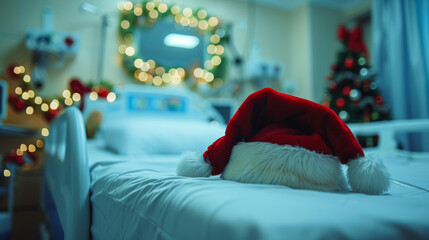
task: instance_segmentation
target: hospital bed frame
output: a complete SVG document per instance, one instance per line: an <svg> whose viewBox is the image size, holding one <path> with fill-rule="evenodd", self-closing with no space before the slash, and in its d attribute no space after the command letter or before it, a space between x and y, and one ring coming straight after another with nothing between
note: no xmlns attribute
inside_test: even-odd
<svg viewBox="0 0 429 240"><path fill-rule="evenodd" d="M75 107L69 107L56 118L51 125L50 130L50 134L46 141L46 163L44 176L48 189L52 196L64 234L64 239L79 239L83 240L90 239L90 176L88 164L87 149L87 143L84 123L84 119L81 112ZM349 125L353 133L357 135L379 135L379 142L377 147L371 150L385 153L394 153L401 152L396 149L397 144L394 138L396 133L411 132L419 132L424 129L429 131L429 120L403 120L356 124Z"/></svg>

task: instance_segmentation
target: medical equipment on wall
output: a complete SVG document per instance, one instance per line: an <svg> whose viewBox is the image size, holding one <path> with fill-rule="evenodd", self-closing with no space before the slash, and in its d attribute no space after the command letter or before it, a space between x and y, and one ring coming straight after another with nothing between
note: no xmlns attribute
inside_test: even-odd
<svg viewBox="0 0 429 240"><path fill-rule="evenodd" d="M76 33L68 32L61 32L53 29L53 11L49 7L42 10L42 29L36 29L32 28L28 30L25 43L26 48L33 51L33 63L34 65L32 73L32 77L35 87L38 88L42 88L46 78L46 72L47 68L52 67L58 68L64 65L66 58L75 55L79 49L80 41L79 37ZM58 58L54 64L51 56Z"/></svg>

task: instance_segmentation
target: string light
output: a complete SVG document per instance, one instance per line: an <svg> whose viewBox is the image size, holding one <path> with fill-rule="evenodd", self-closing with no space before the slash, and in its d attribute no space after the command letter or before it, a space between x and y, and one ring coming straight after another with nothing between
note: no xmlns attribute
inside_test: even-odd
<svg viewBox="0 0 429 240"><path fill-rule="evenodd" d="M197 78L201 78L203 75L203 70L200 68L196 68L194 71L194 76Z"/></svg>
<svg viewBox="0 0 429 240"><path fill-rule="evenodd" d="M26 114L28 115L32 115L34 112L34 108L32 106L28 106L26 109Z"/></svg>
<svg viewBox="0 0 429 240"><path fill-rule="evenodd" d="M130 26L130 22L128 20L124 20L120 22L122 23L120 24L123 29L128 29Z"/></svg>
<svg viewBox="0 0 429 240"><path fill-rule="evenodd" d="M162 67L157 67L155 71L155 72L157 75L161 75L165 73L165 69Z"/></svg>
<svg viewBox="0 0 429 240"><path fill-rule="evenodd" d="M141 68L143 65L143 60L138 58L138 60L137 58L134 62L134 66L137 68Z"/></svg>
<svg viewBox="0 0 429 240"><path fill-rule="evenodd" d="M42 128L41 133L41 135L45 137L49 136L49 132L48 128Z"/></svg>
<svg viewBox="0 0 429 240"><path fill-rule="evenodd" d="M127 47L125 50L125 54L128 56L133 56L135 52L135 49L132 47Z"/></svg>
<svg viewBox="0 0 429 240"><path fill-rule="evenodd" d="M204 77L207 82L212 82L214 80L214 76L213 73L209 72L208 72L204 74Z"/></svg>
<svg viewBox="0 0 429 240"><path fill-rule="evenodd" d="M58 109L59 105L59 101L57 99L53 99L50 104L51 105L49 105L52 110L54 110Z"/></svg>
<svg viewBox="0 0 429 240"><path fill-rule="evenodd" d="M210 26L215 27L219 22L217 18L215 17L210 17L208 22Z"/></svg>
<svg viewBox="0 0 429 240"><path fill-rule="evenodd" d="M35 152L36 150L36 149L35 145L31 144L29 144L28 149L29 152Z"/></svg>
<svg viewBox="0 0 429 240"><path fill-rule="evenodd" d="M36 96L38 97L35 97L34 102L39 105L42 104L43 101L41 97L40 96Z"/></svg>
<svg viewBox="0 0 429 240"><path fill-rule="evenodd" d="M69 106L73 105L73 100L70 98L66 98L64 101L65 105Z"/></svg>
<svg viewBox="0 0 429 240"><path fill-rule="evenodd" d="M201 19L203 19L207 17L207 12L204 10L199 10L197 14L197 16Z"/></svg>
<svg viewBox="0 0 429 240"><path fill-rule="evenodd" d="M6 177L6 178L11 176L11 174L10 170L6 169L4 169L3 172L4 177Z"/></svg>
<svg viewBox="0 0 429 240"><path fill-rule="evenodd" d="M43 140L38 139L36 142L37 149L38 148L43 148L44 144Z"/></svg>
<svg viewBox="0 0 429 240"><path fill-rule="evenodd" d="M178 14L180 11L180 7L176 5L172 6L174 7L171 7L171 13L174 15Z"/></svg>
<svg viewBox="0 0 429 240"><path fill-rule="evenodd" d="M164 13L167 12L168 8L169 7L165 4L163 3L158 6L158 10L160 13Z"/></svg>
<svg viewBox="0 0 429 240"><path fill-rule="evenodd" d="M91 92L89 96L90 100L93 100L94 101L98 99L98 95L97 92L93 92L95 91Z"/></svg>
<svg viewBox="0 0 429 240"><path fill-rule="evenodd" d="M153 19L159 18L158 17L158 11L154 10L150 10L149 13L149 17Z"/></svg>
<svg viewBox="0 0 429 240"><path fill-rule="evenodd" d="M126 11L130 11L133 7L133 3L129 1L125 2L123 7Z"/></svg>
<svg viewBox="0 0 429 240"><path fill-rule="evenodd" d="M218 56L213 56L211 60L214 66L215 65L219 65L221 62L221 58Z"/></svg>
<svg viewBox="0 0 429 240"><path fill-rule="evenodd" d="M113 92L111 92L107 95L106 100L109 102L114 102L116 99L116 94Z"/></svg>
<svg viewBox="0 0 429 240"><path fill-rule="evenodd" d="M208 27L208 22L204 20L202 20L201 22L200 20L198 27L202 30L206 30Z"/></svg>
<svg viewBox="0 0 429 240"><path fill-rule="evenodd" d="M20 150L23 152L27 151L27 146L25 144L21 144L20 146Z"/></svg>
<svg viewBox="0 0 429 240"><path fill-rule="evenodd" d="M23 92L21 96L23 100L28 100L29 98L29 96L28 92Z"/></svg>
<svg viewBox="0 0 429 240"><path fill-rule="evenodd" d="M21 95L23 91L21 87L17 87L15 88L15 92L17 95Z"/></svg>
<svg viewBox="0 0 429 240"><path fill-rule="evenodd" d="M41 110L45 112L47 112L49 109L49 105L47 103L43 103L41 106Z"/></svg>
<svg viewBox="0 0 429 240"><path fill-rule="evenodd" d="M35 96L35 94L33 90L30 90L26 93L28 93L29 98L34 98Z"/></svg>
<svg viewBox="0 0 429 240"><path fill-rule="evenodd" d="M72 93L68 90L64 90L62 93L62 96L65 98L70 98L71 94Z"/></svg>
<svg viewBox="0 0 429 240"><path fill-rule="evenodd" d="M189 8L185 8L183 11L183 15L186 17L190 17L192 14L192 10Z"/></svg>
<svg viewBox="0 0 429 240"><path fill-rule="evenodd" d="M215 34L210 37L210 41L214 44L215 44L219 43L220 39L221 38L217 35Z"/></svg>
<svg viewBox="0 0 429 240"><path fill-rule="evenodd" d="M153 84L156 86L160 86L162 83L162 78L158 76L157 76L153 78Z"/></svg>
<svg viewBox="0 0 429 240"><path fill-rule="evenodd" d="M27 83L31 82L31 77L29 75L24 75L23 80L23 81Z"/></svg>
<svg viewBox="0 0 429 240"><path fill-rule="evenodd" d="M134 8L134 14L137 16L141 16L143 12L143 9L141 5L140 4L136 4Z"/></svg>
<svg viewBox="0 0 429 240"><path fill-rule="evenodd" d="M147 2L146 5L146 9L149 11L153 10L155 8L155 4L152 2Z"/></svg>
<svg viewBox="0 0 429 240"><path fill-rule="evenodd" d="M73 93L72 98L73 101L78 102L81 100L81 97L79 93Z"/></svg>

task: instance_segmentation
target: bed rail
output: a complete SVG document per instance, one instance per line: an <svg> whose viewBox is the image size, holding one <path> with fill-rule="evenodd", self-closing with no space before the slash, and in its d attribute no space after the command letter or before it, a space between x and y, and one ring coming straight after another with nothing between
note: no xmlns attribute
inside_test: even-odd
<svg viewBox="0 0 429 240"><path fill-rule="evenodd" d="M399 120L383 121L367 123L359 123L347 124L355 136L366 136L377 135L379 136L378 145L375 147L365 149L366 152L375 152L386 155L393 154L402 155L408 157L429 157L429 152L420 153L422 152L412 152L398 149L398 143L396 138L396 134L401 133L428 132L429 134L429 119L410 119L406 120Z"/></svg>
<svg viewBox="0 0 429 240"><path fill-rule="evenodd" d="M46 139L45 149L46 155L46 161L44 177L54 200L56 209L64 232L64 239L75 239L86 240L90 238L90 207L89 202L90 180L87 157L87 152L85 128L83 118L81 112L75 107L69 107L60 114L52 123L50 127L50 134Z"/></svg>

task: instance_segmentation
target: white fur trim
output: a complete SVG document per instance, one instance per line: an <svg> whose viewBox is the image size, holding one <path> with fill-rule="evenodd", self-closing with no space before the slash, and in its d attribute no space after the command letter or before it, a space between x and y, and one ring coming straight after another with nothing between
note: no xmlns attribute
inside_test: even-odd
<svg viewBox="0 0 429 240"><path fill-rule="evenodd" d="M177 170L177 175L181 176L194 177L206 177L210 176L212 170L210 164L205 161L203 155L188 151L183 153L181 157L181 161L179 163L176 172Z"/></svg>
<svg viewBox="0 0 429 240"><path fill-rule="evenodd" d="M389 189L390 185L390 175L383 163L373 155L370 155L365 157L361 157L353 160L348 163L348 168L347 173L350 185L353 191L362 193L371 194L381 194L385 192Z"/></svg>
<svg viewBox="0 0 429 240"><path fill-rule="evenodd" d="M222 174L223 179L247 183L277 184L297 188L331 191L344 189L346 185L344 175L338 158L334 156L320 154L300 147L295 147L287 145L281 145L263 142L249 142L247 143L239 143L234 146L229 162Z"/></svg>

